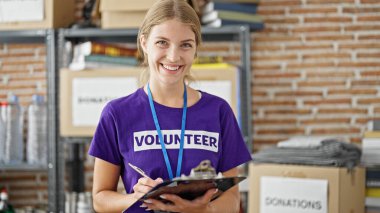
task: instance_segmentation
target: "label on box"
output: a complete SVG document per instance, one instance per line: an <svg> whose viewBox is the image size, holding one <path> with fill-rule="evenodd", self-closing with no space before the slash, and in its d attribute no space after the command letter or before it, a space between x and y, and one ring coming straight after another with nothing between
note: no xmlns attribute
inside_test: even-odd
<svg viewBox="0 0 380 213"><path fill-rule="evenodd" d="M126 96L136 91L138 87L138 79L135 77L102 77L98 78L74 78L72 84L72 121L73 125L78 127L83 126L97 126L102 110L106 104L108 102L113 99L124 96Z"/></svg>
<svg viewBox="0 0 380 213"><path fill-rule="evenodd" d="M327 213L328 205L327 201L328 197L328 181L319 179L290 178L284 177L267 177L263 176L260 180L260 213Z"/></svg>
<svg viewBox="0 0 380 213"><path fill-rule="evenodd" d="M228 102L230 104L231 104L232 88L232 84L230 81L224 80L214 80L210 81L204 80L198 80L195 82L191 82L190 86L194 89L204 91L213 95L218 96L222 98Z"/></svg>
<svg viewBox="0 0 380 213"><path fill-rule="evenodd" d="M44 20L44 1L42 0L0 0L0 22L13 22L36 21L40 21Z"/></svg>

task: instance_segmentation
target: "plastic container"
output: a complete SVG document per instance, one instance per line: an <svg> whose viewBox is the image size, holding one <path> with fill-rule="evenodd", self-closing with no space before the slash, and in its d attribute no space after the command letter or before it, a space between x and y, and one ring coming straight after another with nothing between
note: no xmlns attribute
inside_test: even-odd
<svg viewBox="0 0 380 213"><path fill-rule="evenodd" d="M2 165L5 161L5 152L6 134L6 130L5 115L6 110L7 106L7 102L0 102L0 162ZM4 117L3 115L4 113Z"/></svg>
<svg viewBox="0 0 380 213"><path fill-rule="evenodd" d="M28 134L27 141L26 158L28 164L32 164L47 165L47 149L48 145L47 140L47 107L45 102L43 96L37 95L33 95L32 100L32 104L28 108Z"/></svg>
<svg viewBox="0 0 380 213"><path fill-rule="evenodd" d="M23 129L23 110L18 101L18 96L12 95L9 99L9 103L6 108L6 117L5 121L6 125L6 130L5 153L5 164L18 164L22 163L24 158Z"/></svg>

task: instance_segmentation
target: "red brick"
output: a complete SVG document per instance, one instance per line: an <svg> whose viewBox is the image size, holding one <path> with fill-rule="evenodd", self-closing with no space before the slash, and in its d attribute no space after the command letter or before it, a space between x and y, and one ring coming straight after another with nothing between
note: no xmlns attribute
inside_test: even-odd
<svg viewBox="0 0 380 213"><path fill-rule="evenodd" d="M301 77L300 73L290 73L286 72L288 73L271 73L263 74L259 73L261 74L255 73L254 75L254 79L271 78L277 79L292 78L297 78ZM258 67L257 69L259 69Z"/></svg>
<svg viewBox="0 0 380 213"><path fill-rule="evenodd" d="M265 112L265 114L270 115L290 115L294 116L305 115L311 114L313 112L309 109L266 109Z"/></svg>
<svg viewBox="0 0 380 213"><path fill-rule="evenodd" d="M259 6L267 7L272 6L295 6L300 5L302 4L301 0L269 0L271 1L265 0L267 1L260 1Z"/></svg>
<svg viewBox="0 0 380 213"><path fill-rule="evenodd" d="M371 34L367 35L359 35L358 38L359 41L364 40L380 40L380 35L378 34Z"/></svg>
<svg viewBox="0 0 380 213"><path fill-rule="evenodd" d="M353 13L357 14L370 13L379 13L380 11L380 7L362 7L352 6L354 7L348 6L350 7L343 7L343 13Z"/></svg>
<svg viewBox="0 0 380 213"><path fill-rule="evenodd" d="M269 51L274 52L281 51L282 48L278 45L273 45L254 43L253 45L253 49L256 51Z"/></svg>
<svg viewBox="0 0 380 213"><path fill-rule="evenodd" d="M367 89L362 89L356 88L358 89L331 89L328 91L328 95L348 95L352 96L359 95L375 95L377 94L377 90L375 88Z"/></svg>
<svg viewBox="0 0 380 213"><path fill-rule="evenodd" d="M359 16L357 17L357 21L362 22L379 22L380 20L380 16L376 15L369 15L367 16Z"/></svg>
<svg viewBox="0 0 380 213"><path fill-rule="evenodd" d="M353 71L337 71L333 72L329 71L323 72L319 70L315 71L307 71L306 76L308 79L317 78L347 78L354 77L355 75Z"/></svg>
<svg viewBox="0 0 380 213"><path fill-rule="evenodd" d="M379 4L379 1L377 0L360 0L361 4Z"/></svg>
<svg viewBox="0 0 380 213"><path fill-rule="evenodd" d="M317 69L324 68L334 67L334 62L307 62L309 63L303 62L305 63L288 63L286 68L290 70L293 69L305 69L310 68L312 69L319 68Z"/></svg>
<svg viewBox="0 0 380 213"><path fill-rule="evenodd" d="M258 62L254 62L252 63L255 69L258 70L278 70L282 67L280 65L274 64L262 64Z"/></svg>
<svg viewBox="0 0 380 213"><path fill-rule="evenodd" d="M350 26L344 26L344 30L347 32L358 31L364 31L368 32L369 31L380 30L380 25L354 25Z"/></svg>
<svg viewBox="0 0 380 213"><path fill-rule="evenodd" d="M254 61L282 61L297 60L298 58L299 57L295 54L279 55L272 55L274 54L268 55L255 55L255 53L252 59Z"/></svg>
<svg viewBox="0 0 380 213"><path fill-rule="evenodd" d="M354 20L350 17L305 17L304 19L304 23L323 23L327 22L332 23L346 23L351 22Z"/></svg>
<svg viewBox="0 0 380 213"><path fill-rule="evenodd" d="M285 10L284 8L278 9L276 8L262 7L259 6L257 10L257 14L264 16L269 15L285 15Z"/></svg>
<svg viewBox="0 0 380 213"><path fill-rule="evenodd" d="M279 119L269 118L262 119L258 118L253 118L253 126L260 125L268 125L273 124L271 125L286 124L295 124L297 123L297 119L293 118L283 118Z"/></svg>
<svg viewBox="0 0 380 213"><path fill-rule="evenodd" d="M359 53L357 54L357 58L372 58L379 59L380 57L380 52L376 53Z"/></svg>
<svg viewBox="0 0 380 213"><path fill-rule="evenodd" d="M277 88L283 88L281 87L289 88L293 85L292 84L291 82L262 82L254 81L253 84L253 90L255 90L255 88L260 88L264 87L265 89L265 87L270 88L276 87ZM253 78L254 80L254 77Z"/></svg>
<svg viewBox="0 0 380 213"><path fill-rule="evenodd" d="M361 115L366 115L368 110L366 109L362 109L344 108L339 108L327 109L321 108L323 109L319 109L318 112L320 114L332 114L336 115L341 114L356 115L363 114Z"/></svg>
<svg viewBox="0 0 380 213"><path fill-rule="evenodd" d="M310 60L321 59L351 59L351 54L349 53L304 53L303 55L303 59L305 60L312 59Z"/></svg>
<svg viewBox="0 0 380 213"><path fill-rule="evenodd" d="M341 27L337 25L335 26L306 26L294 27L291 31L295 33L312 33L329 32L333 32L338 33L341 31Z"/></svg>
<svg viewBox="0 0 380 213"><path fill-rule="evenodd" d="M342 98L338 99L339 98L335 99L331 99L315 100L306 100L304 101L304 105L318 106L321 105L345 105L350 106L351 104L351 98Z"/></svg>
<svg viewBox="0 0 380 213"><path fill-rule="evenodd" d="M331 44L288 44L290 45L286 45L285 49L288 50L313 50L324 49L333 50L333 45Z"/></svg>
<svg viewBox="0 0 380 213"><path fill-rule="evenodd" d="M301 37L297 36L278 35L272 35L272 36L256 34L257 35L254 35L253 43L258 43L260 44L265 43L282 42L301 42Z"/></svg>
<svg viewBox="0 0 380 213"><path fill-rule="evenodd" d="M308 41L337 41L337 40L341 41L354 40L354 37L351 35L318 35L314 35L310 34L312 35L306 35L305 40Z"/></svg>
<svg viewBox="0 0 380 213"><path fill-rule="evenodd" d="M351 84L353 87L358 86L376 86L380 85L380 79L376 79L372 78L368 80L352 80Z"/></svg>
<svg viewBox="0 0 380 213"><path fill-rule="evenodd" d="M361 118L356 118L355 120L357 124L366 125L367 125L368 122L374 119L380 119L380 116L375 117L377 116L373 117L369 117Z"/></svg>
<svg viewBox="0 0 380 213"><path fill-rule="evenodd" d="M325 134L329 135L344 134L356 134L360 133L360 128L351 127L343 128L339 128L328 127L324 128L316 128L311 130L311 134L325 135Z"/></svg>
<svg viewBox="0 0 380 213"><path fill-rule="evenodd" d="M377 71L363 71L359 74L363 77L380 77L380 70L375 70Z"/></svg>
<svg viewBox="0 0 380 213"><path fill-rule="evenodd" d="M277 91L279 92L275 92L275 97L282 97L286 96L295 97L321 97L323 96L323 92L321 91Z"/></svg>
<svg viewBox="0 0 380 213"><path fill-rule="evenodd" d="M327 5L341 3L355 3L355 0L330 0L326 1L322 0L307 0L307 5L316 4L325 4Z"/></svg>
<svg viewBox="0 0 380 213"><path fill-rule="evenodd" d="M351 44L343 44L339 45L339 48L342 49L355 49L353 50L358 49L380 49L380 44L378 43L353 43Z"/></svg>
<svg viewBox="0 0 380 213"><path fill-rule="evenodd" d="M287 106L294 107L296 106L296 102L293 100L260 100L253 99L253 106L254 108L258 107L267 106L283 106L283 107Z"/></svg>
<svg viewBox="0 0 380 213"><path fill-rule="evenodd" d="M345 124L350 123L351 118L315 118L313 119L300 119L300 124L305 125L312 125L329 124Z"/></svg>
<svg viewBox="0 0 380 213"><path fill-rule="evenodd" d="M380 104L380 97L376 97L372 98L359 98L357 101L358 104L363 105L369 105Z"/></svg>
<svg viewBox="0 0 380 213"><path fill-rule="evenodd" d="M380 107L375 107L374 110L375 113L379 114L380 112Z"/></svg>
<svg viewBox="0 0 380 213"><path fill-rule="evenodd" d="M380 67L380 62L340 62L338 65L338 67L349 67L351 68L356 67L363 68L368 67L366 68Z"/></svg>
<svg viewBox="0 0 380 213"><path fill-rule="evenodd" d="M267 24L294 24L299 22L299 19L297 18L279 18L267 17L265 18L264 19L264 23Z"/></svg>
<svg viewBox="0 0 380 213"><path fill-rule="evenodd" d="M298 8L290 8L290 14L325 14L336 13L338 12L336 7L319 7L321 8L316 7L304 8L300 8L296 7Z"/></svg>
<svg viewBox="0 0 380 213"><path fill-rule="evenodd" d="M297 84L299 88L310 87L323 87L327 88L332 87L330 88L335 88L340 86L341 87L345 87L346 83L346 81L344 80L339 80L333 81L325 79L326 80L320 79L320 81L301 81L297 83Z"/></svg>
<svg viewBox="0 0 380 213"><path fill-rule="evenodd" d="M251 93L253 98L254 97L266 97L267 96L267 92L263 91L253 91Z"/></svg>
<svg viewBox="0 0 380 213"><path fill-rule="evenodd" d="M304 134L305 132L304 128L290 128L288 129L286 128L281 127L277 129L272 129L258 130L255 132L259 135L293 135Z"/></svg>

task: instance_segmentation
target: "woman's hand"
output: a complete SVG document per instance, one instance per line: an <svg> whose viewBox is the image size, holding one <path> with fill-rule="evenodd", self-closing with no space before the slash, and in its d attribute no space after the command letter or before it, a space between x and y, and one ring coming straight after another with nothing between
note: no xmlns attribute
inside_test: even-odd
<svg viewBox="0 0 380 213"><path fill-rule="evenodd" d="M133 192L133 197L137 200L139 199L148 192L154 187L160 183L161 183L164 181L160 178L156 178L158 179L154 180L147 178L143 177L138 180L138 182L133 186L134 194Z"/></svg>
<svg viewBox="0 0 380 213"><path fill-rule="evenodd" d="M217 189L209 189L204 195L193 200L186 200L176 195L172 194L164 194L160 196L163 199L170 202L166 204L155 199L151 199L145 200L143 206L151 210L156 210L172 212L191 213L204 213L211 212L211 208L209 204L214 194L217 193Z"/></svg>

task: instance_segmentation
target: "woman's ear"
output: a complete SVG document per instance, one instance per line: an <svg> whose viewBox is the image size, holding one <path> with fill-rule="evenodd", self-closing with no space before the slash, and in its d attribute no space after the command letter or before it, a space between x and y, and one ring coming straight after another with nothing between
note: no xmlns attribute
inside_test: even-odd
<svg viewBox="0 0 380 213"><path fill-rule="evenodd" d="M146 46L147 44L147 40L145 36L146 35L141 35L139 39L140 40L140 44L144 53L145 55L146 53L146 48L147 50Z"/></svg>

